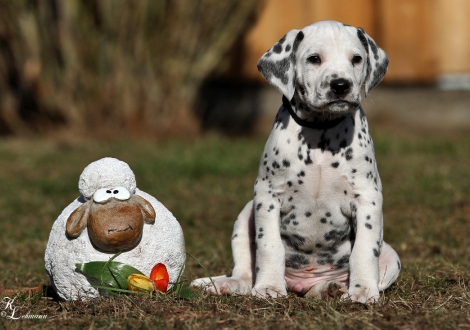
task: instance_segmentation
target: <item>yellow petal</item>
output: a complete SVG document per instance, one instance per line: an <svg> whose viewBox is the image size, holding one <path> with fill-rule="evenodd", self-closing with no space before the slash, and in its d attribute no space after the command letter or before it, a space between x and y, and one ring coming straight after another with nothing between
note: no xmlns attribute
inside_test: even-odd
<svg viewBox="0 0 470 330"><path fill-rule="evenodd" d="M149 278L143 275L139 274L130 274L128 278L128 289L132 291L135 291L149 293L155 291L155 286L152 280Z"/></svg>

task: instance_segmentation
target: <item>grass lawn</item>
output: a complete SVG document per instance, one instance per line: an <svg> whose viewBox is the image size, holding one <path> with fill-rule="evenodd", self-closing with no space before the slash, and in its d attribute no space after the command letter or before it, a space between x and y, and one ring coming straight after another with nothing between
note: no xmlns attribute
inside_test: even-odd
<svg viewBox="0 0 470 330"><path fill-rule="evenodd" d="M140 329L175 328L180 329L235 328L358 329L362 328L439 329L470 328L470 137L395 137L374 130L376 155L384 188L385 240L396 249L402 260L403 268L397 283L385 292L381 303L371 306L338 301L319 301L293 296L275 300L266 300L247 297L208 297L201 294L189 300L181 299L171 294L164 298L151 298L139 296L100 298L93 301L61 302L52 297L18 297L15 302L19 314L48 315L46 320L10 320L0 316L0 328L22 329L27 328ZM43 257L52 224L63 209L78 196L78 178L84 168L91 162L106 156L116 157L128 163L135 173L138 187L156 197L176 216L184 230L187 250L199 260L212 276L229 272L232 266L230 240L233 222L245 203L252 198L253 184L265 139L231 139L218 136L209 136L191 142L173 141L151 143L139 141L56 143L48 141L28 141L12 140L0 141L0 286L11 288L47 285ZM187 281L204 275L204 271L189 257L183 279Z"/></svg>

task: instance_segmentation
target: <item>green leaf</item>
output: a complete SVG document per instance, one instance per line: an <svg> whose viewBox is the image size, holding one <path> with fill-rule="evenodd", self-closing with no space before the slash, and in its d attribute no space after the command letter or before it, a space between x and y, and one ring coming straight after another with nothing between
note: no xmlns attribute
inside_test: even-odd
<svg viewBox="0 0 470 330"><path fill-rule="evenodd" d="M188 286L184 285L176 292L177 296L177 297L190 300L191 299L196 298L200 296L197 292L191 290Z"/></svg>
<svg viewBox="0 0 470 330"><path fill-rule="evenodd" d="M123 293L130 294L143 295L147 296L151 295L151 293L145 292L133 291L125 289L119 289L106 286L92 286L93 288L100 289L106 291L112 295L117 295L117 293Z"/></svg>
<svg viewBox="0 0 470 330"><path fill-rule="evenodd" d="M118 289L127 289L127 280L130 274L139 274L144 275L143 273L131 266L124 264L120 262L108 261L93 261L88 263L78 264L75 265L78 270L87 276L92 277L98 280L103 285Z"/></svg>

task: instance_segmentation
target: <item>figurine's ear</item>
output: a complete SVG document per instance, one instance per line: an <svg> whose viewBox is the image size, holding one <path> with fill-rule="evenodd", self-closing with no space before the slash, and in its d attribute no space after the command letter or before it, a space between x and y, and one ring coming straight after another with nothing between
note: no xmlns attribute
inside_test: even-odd
<svg viewBox="0 0 470 330"><path fill-rule="evenodd" d="M66 225L66 233L69 237L74 238L78 237L86 227L92 201L90 200L83 204L71 213L67 220Z"/></svg>
<svg viewBox="0 0 470 330"><path fill-rule="evenodd" d="M144 220L145 223L150 224L154 222L156 217L156 215L155 211L153 207L147 200L140 196L134 194L132 197L137 203L139 206L141 210Z"/></svg>

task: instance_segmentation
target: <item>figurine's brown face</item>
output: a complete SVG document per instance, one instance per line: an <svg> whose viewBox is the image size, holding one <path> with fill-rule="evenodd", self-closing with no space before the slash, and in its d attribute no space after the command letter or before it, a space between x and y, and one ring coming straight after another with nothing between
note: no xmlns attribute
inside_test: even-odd
<svg viewBox="0 0 470 330"><path fill-rule="evenodd" d="M143 198L137 195L132 195L124 188L119 187L110 189L100 189L94 194L93 199L85 203L74 211L68 218L66 226L66 234L72 238L78 237L87 226L90 239L94 246L103 251L115 253L132 249L138 245L141 239L143 232L144 223L153 223L155 219L155 212L151 204Z"/></svg>

